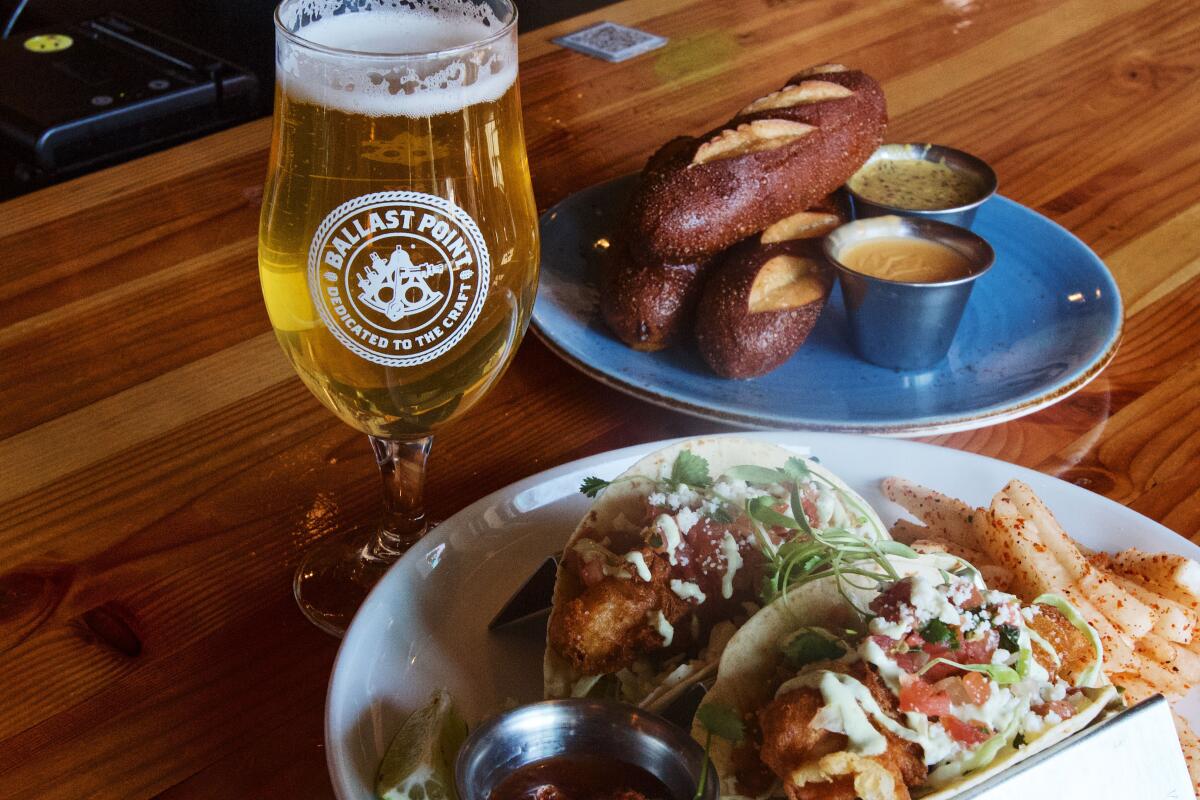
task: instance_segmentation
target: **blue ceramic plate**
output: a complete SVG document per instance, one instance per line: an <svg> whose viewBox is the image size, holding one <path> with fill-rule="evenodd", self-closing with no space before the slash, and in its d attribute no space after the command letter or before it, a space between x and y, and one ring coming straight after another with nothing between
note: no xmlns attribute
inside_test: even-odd
<svg viewBox="0 0 1200 800"><path fill-rule="evenodd" d="M689 341L657 354L632 351L609 333L598 311L597 273L606 253L595 243L619 235L621 212L636 177L627 176L580 191L547 211L541 218L541 283L532 318L536 332L556 353L591 377L644 400L695 415L749 427L807 429L906 436L929 435L976 428L1026 415L1069 396L1095 377L1114 356L1122 333L1123 313L1118 287L1102 261L1081 241L1056 223L999 195L983 205L972 228L996 250L996 265L977 283L948 356L936 369L920 372L902 372L874 366L857 358L851 349L840 291L836 289L806 344L782 367L763 377L743 381L718 378L707 367Z"/></svg>

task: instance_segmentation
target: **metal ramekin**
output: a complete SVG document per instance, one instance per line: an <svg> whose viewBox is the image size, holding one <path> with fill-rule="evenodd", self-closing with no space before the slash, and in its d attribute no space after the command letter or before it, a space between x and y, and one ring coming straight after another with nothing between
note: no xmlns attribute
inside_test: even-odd
<svg viewBox="0 0 1200 800"><path fill-rule="evenodd" d="M582 754L609 757L642 767L663 782L676 800L691 800L705 759L703 748L686 732L655 715L623 703L585 699L567 699L535 703L505 712L482 723L463 744L456 761L455 778L460 800L486 800L498 783L514 770L532 762L559 755ZM719 782L710 763L702 800L716 800L719 795Z"/></svg>
<svg viewBox="0 0 1200 800"><path fill-rule="evenodd" d="M980 185L980 196L971 203L946 209L920 210L887 205L864 198L852 190L847 182L846 189L851 198L855 219L892 215L935 220L963 227L970 227L980 206L995 194L998 187L998 180L995 172L985 161L964 151L940 145L911 144L886 144L877 149L864 165L862 169L879 160L921 160L945 163L950 169L973 175Z"/></svg>
<svg viewBox="0 0 1200 800"><path fill-rule="evenodd" d="M985 240L965 228L935 220L885 216L851 222L832 231L823 242L824 254L835 266L841 286L853 345L860 357L879 366L904 370L919 370L931 367L947 355L975 281L994 263L994 251ZM933 283L913 283L894 281L860 273L842 264L838 256L849 246L873 239L895 237L921 238L947 245L965 256L971 264L971 274L955 280Z"/></svg>

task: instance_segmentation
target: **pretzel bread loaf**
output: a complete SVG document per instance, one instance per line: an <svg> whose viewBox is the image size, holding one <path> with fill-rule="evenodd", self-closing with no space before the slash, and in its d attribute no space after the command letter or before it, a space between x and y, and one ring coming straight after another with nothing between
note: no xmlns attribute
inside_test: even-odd
<svg viewBox="0 0 1200 800"><path fill-rule="evenodd" d="M797 74L781 89L750 103L726 124L698 138L682 137L671 141L651 157L631 204L630 218L634 249L662 262L687 263L708 257L759 231L775 221L807 209L843 184L881 143L886 123L886 107L881 86L867 74L837 65L821 65Z"/></svg>
<svg viewBox="0 0 1200 800"><path fill-rule="evenodd" d="M849 217L842 203L826 201L816 208L781 219L759 234L731 248L722 261L712 268L696 311L696 335L701 356L718 375L731 378L752 378L770 372L785 362L803 345L821 313L833 283L833 273L820 250L819 239Z"/></svg>
<svg viewBox="0 0 1200 800"><path fill-rule="evenodd" d="M602 268L599 283L601 313L611 331L624 343L635 350L652 351L664 349L690 326L692 313L698 300L704 272L711 259L697 259L689 262L671 263L655 257L624 237L616 243L616 250ZM653 175L677 153L689 149L694 141L691 137L679 137L668 142L649 160L643 175Z"/></svg>
<svg viewBox="0 0 1200 800"><path fill-rule="evenodd" d="M702 287L703 276L709 262L674 264L641 260L629 252L627 246L618 245L621 249L600 274L600 309L609 328L621 341L635 350L652 351L664 349L688 328Z"/></svg>

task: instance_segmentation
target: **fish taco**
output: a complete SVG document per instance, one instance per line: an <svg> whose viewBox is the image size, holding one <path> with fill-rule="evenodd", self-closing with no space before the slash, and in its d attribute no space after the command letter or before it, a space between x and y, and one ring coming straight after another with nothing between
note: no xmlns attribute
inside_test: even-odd
<svg viewBox="0 0 1200 800"><path fill-rule="evenodd" d="M679 443L647 456L613 481L585 480L582 491L598 498L565 546L556 581L544 666L546 697L607 696L660 709L687 686L714 673L722 649L737 628L777 595L783 585L778 550L790 541L816 534L845 537L868 546L890 541L885 526L863 498L817 462L766 442L737 438L711 438Z"/></svg>
<svg viewBox="0 0 1200 800"><path fill-rule="evenodd" d="M790 800L874 800L948 798L1085 727L1120 699L1104 674L1100 638L1064 598L1045 594L1027 605L1011 594L988 589L972 566L952 556L937 554L866 561L793 588L742 626L725 648L716 681L697 714L692 735L709 745L724 797L783 798Z"/></svg>

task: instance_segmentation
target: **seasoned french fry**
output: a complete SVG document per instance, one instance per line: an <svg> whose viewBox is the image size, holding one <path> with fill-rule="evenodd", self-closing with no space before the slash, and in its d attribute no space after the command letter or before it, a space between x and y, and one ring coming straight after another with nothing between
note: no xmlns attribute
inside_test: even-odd
<svg viewBox="0 0 1200 800"><path fill-rule="evenodd" d="M1043 544L1088 597L1099 611L1116 626L1136 639L1148 634L1154 626L1155 616L1152 608L1108 578L1107 574L1093 567L1058 523L1045 505L1025 483L1013 479L1002 491L1017 510L1024 525L1023 533L1031 540Z"/></svg>
<svg viewBox="0 0 1200 800"><path fill-rule="evenodd" d="M914 482L899 477L888 477L882 482L881 487L885 495L921 521L930 530L923 538L946 540L978 551L979 547L973 522L977 510L962 501L942 494Z"/></svg>
<svg viewBox="0 0 1200 800"><path fill-rule="evenodd" d="M933 541L937 536L924 525L905 519L898 519L892 526L890 532L895 540L910 545L917 540Z"/></svg>
<svg viewBox="0 0 1200 800"><path fill-rule="evenodd" d="M1078 549L1075 543L1060 526L1044 503L1035 495L1030 487L1022 482L1014 479L1007 484L1001 491L1013 505L1019 517L1023 519L1027 527L1026 532L1030 539L1041 542L1068 572L1077 579L1092 568Z"/></svg>
<svg viewBox="0 0 1200 800"><path fill-rule="evenodd" d="M1127 706L1133 706L1160 693L1158 689L1148 683L1137 674L1124 672L1114 672L1109 674L1109 678L1114 685L1123 689L1123 698Z"/></svg>
<svg viewBox="0 0 1200 800"><path fill-rule="evenodd" d="M988 526L987 535L983 537L982 548L994 562L1011 570L1014 576L1014 586L1029 599L1046 592L1056 591L1073 584L1072 577L1056 559L1046 552L1046 548L1030 536L1025 519L1009 498L1003 492L994 496L988 516Z"/></svg>
<svg viewBox="0 0 1200 800"><path fill-rule="evenodd" d="M1140 654L1152 659L1165 667L1172 667L1177 659L1172 643L1155 635L1150 634L1136 642L1136 651Z"/></svg>
<svg viewBox="0 0 1200 800"><path fill-rule="evenodd" d="M990 563L990 559L984 554L976 550L951 542L943 540L918 539L911 542L910 546L919 553L945 553L964 560L977 568L981 565Z"/></svg>
<svg viewBox="0 0 1200 800"><path fill-rule="evenodd" d="M1177 713L1173 713L1177 732L1188 770L1198 795L1200 795L1200 740L1187 722Z"/></svg>
<svg viewBox="0 0 1200 800"><path fill-rule="evenodd" d="M1143 602L1155 612L1156 616L1153 632L1173 642L1187 644L1193 641L1194 630L1200 622L1195 611L1155 592L1146 585L1135 580L1115 573L1110 573L1110 577L1123 589Z"/></svg>
<svg viewBox="0 0 1200 800"><path fill-rule="evenodd" d="M1054 590L1073 604L1080 613L1096 631L1102 642L1107 669L1114 671L1128 671L1137 672L1144 660L1138 657L1134 651L1134 643L1127 635L1120 631L1092 605L1090 601L1076 586L1068 585Z"/></svg>
<svg viewBox="0 0 1200 800"><path fill-rule="evenodd" d="M1111 560L1114 569L1120 574L1137 579L1158 593L1193 610L1200 610L1200 564L1186 557L1167 553L1149 553L1132 548L1112 555Z"/></svg>
<svg viewBox="0 0 1200 800"><path fill-rule="evenodd" d="M1200 654L1178 643L1170 643L1175 655L1174 664L1182 680L1190 686L1200 682Z"/></svg>
<svg viewBox="0 0 1200 800"><path fill-rule="evenodd" d="M1159 667L1166 670L1177 685L1174 693L1179 695L1186 694L1189 685L1200 681L1200 655L1182 646L1167 640L1154 634L1150 634L1137 642L1137 652L1152 660ZM1165 688L1160 687L1165 692Z"/></svg>
<svg viewBox="0 0 1200 800"><path fill-rule="evenodd" d="M1011 592L1012 590L1013 575L1011 571L1004 567L997 565L985 564L978 567L985 584L990 588L996 589L1000 591Z"/></svg>
<svg viewBox="0 0 1200 800"><path fill-rule="evenodd" d="M1140 638L1150 633L1154 626L1157 618L1152 608L1148 605L1124 590L1104 573L1088 565L1088 571L1077 579L1077 584L1088 597L1094 606L1119 628L1134 638Z"/></svg>
<svg viewBox="0 0 1200 800"><path fill-rule="evenodd" d="M906 542L912 549L921 554L948 554L949 550L946 542L922 538L911 539ZM895 529L893 529L893 534L895 533Z"/></svg>
<svg viewBox="0 0 1200 800"><path fill-rule="evenodd" d="M1109 669L1117 671L1135 671L1141 660L1133 652L1134 639L1113 625L1072 580L1072 576L1044 546L1030 538L1031 526L1013 502L1002 492L994 496L989 514L989 529L984 541L985 548L997 563L1011 570L1013 575L1013 590L1029 599L1047 592L1059 593L1070 601L1096 630L1102 640Z"/></svg>
<svg viewBox="0 0 1200 800"><path fill-rule="evenodd" d="M1162 654L1156 645L1163 644L1170 650L1170 643L1141 640L1137 643L1139 652L1135 653L1138 662L1134 671L1159 692L1174 700L1181 698L1188 690L1188 685L1174 664L1164 664L1157 657ZM1154 655L1140 651L1144 644L1154 651ZM1166 656L1173 659L1175 654L1171 651Z"/></svg>

